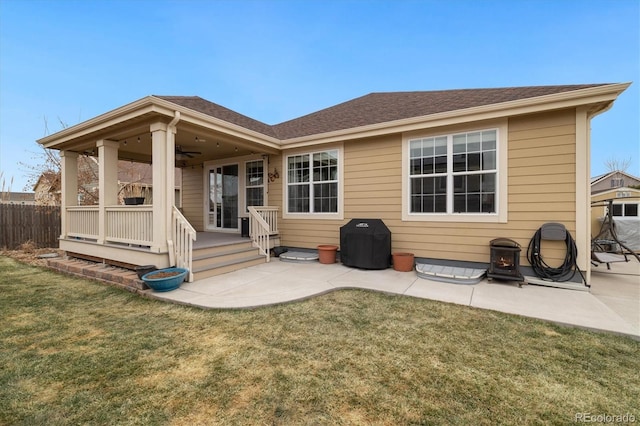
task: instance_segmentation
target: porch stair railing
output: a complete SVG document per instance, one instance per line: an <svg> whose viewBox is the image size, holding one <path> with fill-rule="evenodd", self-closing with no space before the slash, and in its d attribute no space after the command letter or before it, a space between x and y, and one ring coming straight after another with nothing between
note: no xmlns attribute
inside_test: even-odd
<svg viewBox="0 0 640 426"><path fill-rule="evenodd" d="M261 206L259 207L252 206L248 208L250 216L250 235L254 246L258 248L261 254L265 256L268 263L270 260L270 236L278 234L277 217L278 207Z"/></svg>
<svg viewBox="0 0 640 426"><path fill-rule="evenodd" d="M173 205L173 210L171 222L171 236L172 240L168 241L170 259L170 263L175 266L185 268L189 270L188 281L192 283L194 279L193 268L193 243L196 239L196 231L177 208Z"/></svg>

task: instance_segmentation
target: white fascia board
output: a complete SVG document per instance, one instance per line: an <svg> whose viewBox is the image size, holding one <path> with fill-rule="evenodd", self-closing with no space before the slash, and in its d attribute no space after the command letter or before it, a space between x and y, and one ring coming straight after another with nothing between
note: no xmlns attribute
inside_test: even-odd
<svg viewBox="0 0 640 426"><path fill-rule="evenodd" d="M632 198L639 198L640 196L640 189L632 188L624 186L624 187L611 188L594 193L591 194L591 198L597 197L609 194L613 194L619 192L632 192L638 194L631 197L624 197L619 199Z"/></svg>
<svg viewBox="0 0 640 426"><path fill-rule="evenodd" d="M478 121L572 107L589 104L614 101L631 83L620 83L594 87L538 97L487 105L394 121L381 123L285 140L281 142L282 148L292 148L382 135L386 134L406 132L428 128Z"/></svg>
<svg viewBox="0 0 640 426"><path fill-rule="evenodd" d="M95 117L91 119L67 128L38 140L36 142L48 148L105 128L150 112L167 113L153 106L152 97L148 96L126 105ZM170 110L170 116L173 117L173 110Z"/></svg>
<svg viewBox="0 0 640 426"><path fill-rule="evenodd" d="M261 144L273 149L280 149L279 140L245 128L224 121L153 96L148 96L141 99L50 135L36 141L47 149L104 129L134 118L153 112L165 116L169 119L173 118L175 110L181 112L181 121L187 122Z"/></svg>

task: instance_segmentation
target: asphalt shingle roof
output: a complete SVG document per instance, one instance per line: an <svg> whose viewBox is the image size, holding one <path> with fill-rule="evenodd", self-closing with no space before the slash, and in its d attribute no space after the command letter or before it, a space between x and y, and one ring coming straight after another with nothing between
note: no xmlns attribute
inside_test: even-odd
<svg viewBox="0 0 640 426"><path fill-rule="evenodd" d="M538 86L478 89L467 89L432 91L392 92L373 93L297 118L273 126L253 119L199 97L161 96L157 97L248 129L283 140L370 125L458 110L578 90L605 85L606 84L587 84L581 85Z"/></svg>
<svg viewBox="0 0 640 426"><path fill-rule="evenodd" d="M268 136L277 137L272 126L246 116L227 108L197 96L154 96L156 97L193 110L245 128L251 130L261 133Z"/></svg>

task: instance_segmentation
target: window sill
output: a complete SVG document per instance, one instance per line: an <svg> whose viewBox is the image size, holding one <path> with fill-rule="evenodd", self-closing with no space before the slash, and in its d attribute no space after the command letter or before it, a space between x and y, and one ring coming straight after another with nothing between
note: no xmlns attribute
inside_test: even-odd
<svg viewBox="0 0 640 426"><path fill-rule="evenodd" d="M298 220L302 219L311 220L343 220L343 213L283 213L283 219L293 219Z"/></svg>
<svg viewBox="0 0 640 426"><path fill-rule="evenodd" d="M493 214L422 214L411 213L407 214L403 214L402 221L411 222L435 222L458 223L507 223L507 215Z"/></svg>

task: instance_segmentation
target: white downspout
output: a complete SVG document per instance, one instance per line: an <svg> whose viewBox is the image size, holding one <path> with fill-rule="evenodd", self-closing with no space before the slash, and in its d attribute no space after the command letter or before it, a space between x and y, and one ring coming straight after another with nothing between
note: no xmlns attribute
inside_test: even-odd
<svg viewBox="0 0 640 426"><path fill-rule="evenodd" d="M175 135L177 131L176 126L181 117L180 111L175 110L174 117L168 125L166 135L166 148L167 156L165 181L166 193L166 216L167 220L166 224L167 246L169 254L170 266L175 265L174 243L172 237L172 224L173 208L175 204Z"/></svg>
<svg viewBox="0 0 640 426"><path fill-rule="evenodd" d="M577 179L576 185L581 185L581 187L576 189L576 244L580 247L586 247L587 251L579 252L578 257L578 264L584 267L585 272L585 276L587 283L591 283L591 266L590 259L591 243L590 239L591 233L591 187L590 183L591 157L591 122L593 118L611 109L613 105L613 100L598 110L590 110L587 106L582 109L576 109L576 125L580 124L582 129L576 127L576 137L584 131L583 137L586 143L586 148L584 154L586 158L579 160L578 147L576 147L576 161L577 173L576 178L581 177L581 179ZM580 123L580 115L583 114L584 122ZM585 210L581 218L579 216L583 208ZM585 170L581 170L581 164L585 166Z"/></svg>

